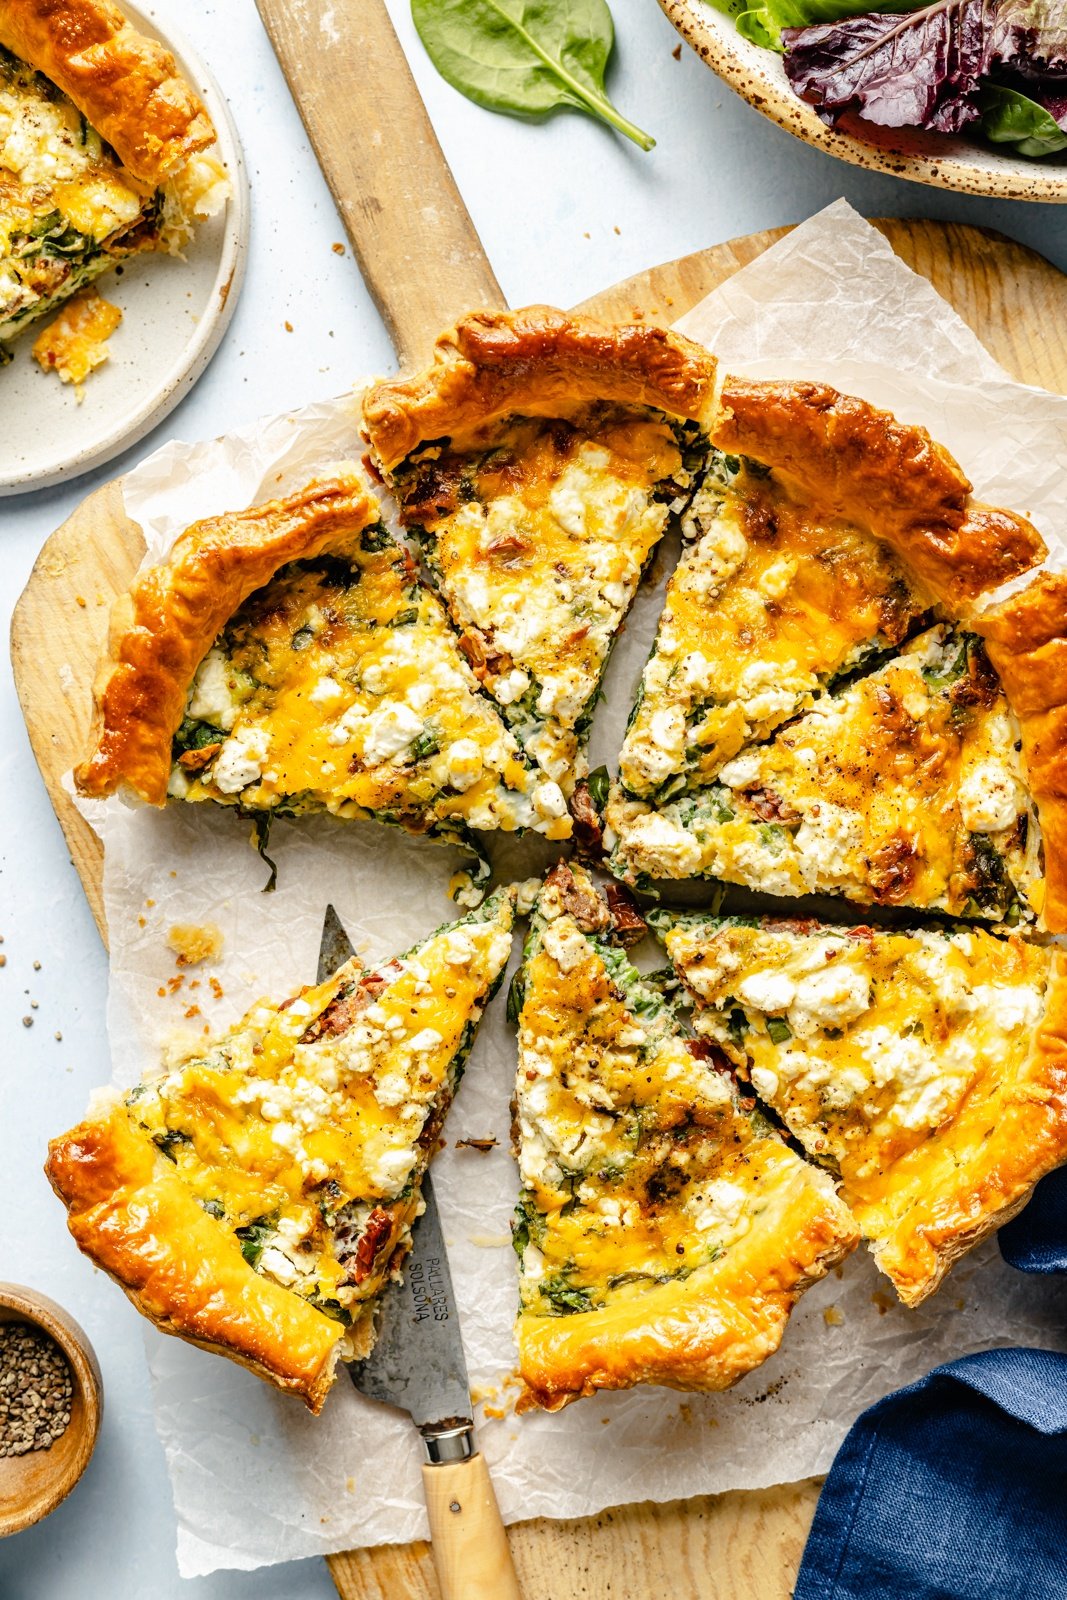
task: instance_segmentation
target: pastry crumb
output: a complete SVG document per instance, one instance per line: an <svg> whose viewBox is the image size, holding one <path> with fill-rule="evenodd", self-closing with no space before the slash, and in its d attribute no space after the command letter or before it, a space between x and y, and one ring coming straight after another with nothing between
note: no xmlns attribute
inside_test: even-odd
<svg viewBox="0 0 1067 1600"><path fill-rule="evenodd" d="M78 404L84 399L84 384L91 373L110 358L108 341L122 320L122 310L103 298L95 288L88 287L72 297L53 320L38 333L32 348L34 358L45 372L54 372L61 381L74 386Z"/></svg>
<svg viewBox="0 0 1067 1600"><path fill-rule="evenodd" d="M823 1314L824 1323L829 1327L835 1327L842 1326L845 1320L843 1315L835 1305L830 1305L824 1309Z"/></svg>
<svg viewBox="0 0 1067 1600"><path fill-rule="evenodd" d="M178 967L196 966L206 960L215 958L222 950L223 936L219 928L212 922L201 925L175 924L168 930L166 943L176 954Z"/></svg>

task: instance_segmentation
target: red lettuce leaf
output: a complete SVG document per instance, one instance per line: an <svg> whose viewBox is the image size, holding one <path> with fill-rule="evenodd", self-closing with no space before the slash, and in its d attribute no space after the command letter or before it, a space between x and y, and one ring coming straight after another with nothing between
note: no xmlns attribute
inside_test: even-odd
<svg viewBox="0 0 1067 1600"><path fill-rule="evenodd" d="M786 73L797 95L815 107L824 121L832 124L847 112L858 112L869 122L890 127L914 126L954 134L980 118L976 95L997 54L997 15L995 0L940 0L924 9L904 16L873 14L842 22L782 30Z"/></svg>

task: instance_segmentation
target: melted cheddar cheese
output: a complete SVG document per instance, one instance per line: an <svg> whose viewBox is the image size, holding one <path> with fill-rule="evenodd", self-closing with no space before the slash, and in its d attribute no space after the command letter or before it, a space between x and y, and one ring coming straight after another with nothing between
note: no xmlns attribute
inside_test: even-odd
<svg viewBox="0 0 1067 1600"><path fill-rule="evenodd" d="M344 559L331 557L286 566L235 614L196 674L176 743L170 793L179 799L238 804L244 809L289 814L327 810L343 817L372 815L417 831L462 841L466 829L536 830L555 840L569 836L570 821L561 790L529 764L460 652L441 604L419 579L411 558L381 527L371 527Z"/></svg>
<svg viewBox="0 0 1067 1600"><path fill-rule="evenodd" d="M642 573L667 524L670 504L690 480L674 430L661 415L593 404L568 421L513 418L462 450L439 444L424 446L394 474L404 520L423 540L431 567L477 672L532 759L568 793L581 772L584 737L614 637L634 597Z"/></svg>
<svg viewBox="0 0 1067 1600"><path fill-rule="evenodd" d="M984 1178L978 1171L969 1190L968 1170L997 1126L997 1096L1021 1080L1046 1008L1052 953L1015 936L1005 939L976 928L923 928L903 932L770 921L757 923L654 911L649 919L662 938L672 963L697 1002L696 1032L726 1055L809 1154L840 1177L843 1196L875 1250L919 1207L946 1217L952 1204L980 1216Z"/></svg>
<svg viewBox="0 0 1067 1600"><path fill-rule="evenodd" d="M407 1251L410 1226L419 1212L419 1184L485 1005L503 973L511 946L512 897L500 890L476 912L440 930L407 955L367 974L353 959L328 980L280 1006L264 1000L218 1041L135 1088L127 1098L128 1115L164 1153L201 1206L240 1239L246 1260L269 1278L347 1321L357 1304L373 1297Z"/></svg>
<svg viewBox="0 0 1067 1600"><path fill-rule="evenodd" d="M212 155L198 156L162 189L154 190L131 175L69 99L39 73L0 46L0 347L33 321L133 253L144 250L181 250L191 237L193 221L218 211L230 191L222 168Z"/></svg>
<svg viewBox="0 0 1067 1600"><path fill-rule="evenodd" d="M553 877L542 891L518 984L519 1057L515 1109L522 1196L514 1232L521 1263L520 1353L539 1319L625 1311L630 1326L662 1310L662 1285L682 1285L699 1300L702 1275L711 1299L723 1292L735 1248L750 1250L802 1193L819 1206L835 1207L831 1183L797 1158L763 1119L742 1109L722 1058L681 1036L664 1001L605 937L585 933L566 906L568 896ZM769 1282L776 1271L774 1231L761 1243ZM576 870L571 878L585 894L592 892L587 876Z"/></svg>
<svg viewBox="0 0 1067 1600"><path fill-rule="evenodd" d="M55 372L62 382L74 385L79 403L83 396L82 387L89 374L109 358L108 340L121 321L122 312L89 286L67 301L52 323L40 331L33 345L33 356L43 370Z"/></svg>
<svg viewBox="0 0 1067 1600"><path fill-rule="evenodd" d="M828 682L878 651L899 645L930 602L913 587L888 549L866 532L793 496L767 469L713 452L706 477L682 521L684 551L669 583L655 644L621 753L620 782L630 797L664 797L708 783L745 744L762 738L807 706Z"/></svg>
<svg viewBox="0 0 1067 1600"><path fill-rule="evenodd" d="M915 639L891 662L834 695L829 694L765 745L747 748L720 769L717 783L658 810L614 796L608 817L619 838L612 862L625 877L714 877L777 895L835 892L862 903L897 904L995 920L1031 918L1042 905L1037 833L1018 748L1018 729L980 640L940 625Z"/></svg>

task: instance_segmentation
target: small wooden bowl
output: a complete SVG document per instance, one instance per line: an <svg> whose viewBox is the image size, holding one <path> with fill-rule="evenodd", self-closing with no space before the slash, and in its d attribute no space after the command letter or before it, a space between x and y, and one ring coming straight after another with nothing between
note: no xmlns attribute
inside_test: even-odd
<svg viewBox="0 0 1067 1600"><path fill-rule="evenodd" d="M71 1418L66 1430L50 1448L0 1459L0 1538L20 1531L45 1517L69 1494L85 1470L94 1448L102 1412L102 1379L95 1354L84 1331L61 1307L46 1296L21 1286L0 1282L0 1324L25 1323L50 1335L66 1356L72 1376Z"/></svg>

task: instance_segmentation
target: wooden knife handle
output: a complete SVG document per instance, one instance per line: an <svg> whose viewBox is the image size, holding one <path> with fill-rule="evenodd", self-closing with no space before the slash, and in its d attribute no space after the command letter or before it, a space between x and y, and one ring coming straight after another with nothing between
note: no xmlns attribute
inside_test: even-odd
<svg viewBox="0 0 1067 1600"><path fill-rule="evenodd" d="M479 1453L462 1462L423 1466L424 1487L430 1523L433 1555L443 1600L522 1600L505 1531L484 1457Z"/></svg>
<svg viewBox="0 0 1067 1600"><path fill-rule="evenodd" d="M421 366L429 357L434 337L467 309L504 306L504 299L435 135L383 0L257 0L257 5L346 228L368 288L386 324L402 366Z"/></svg>

